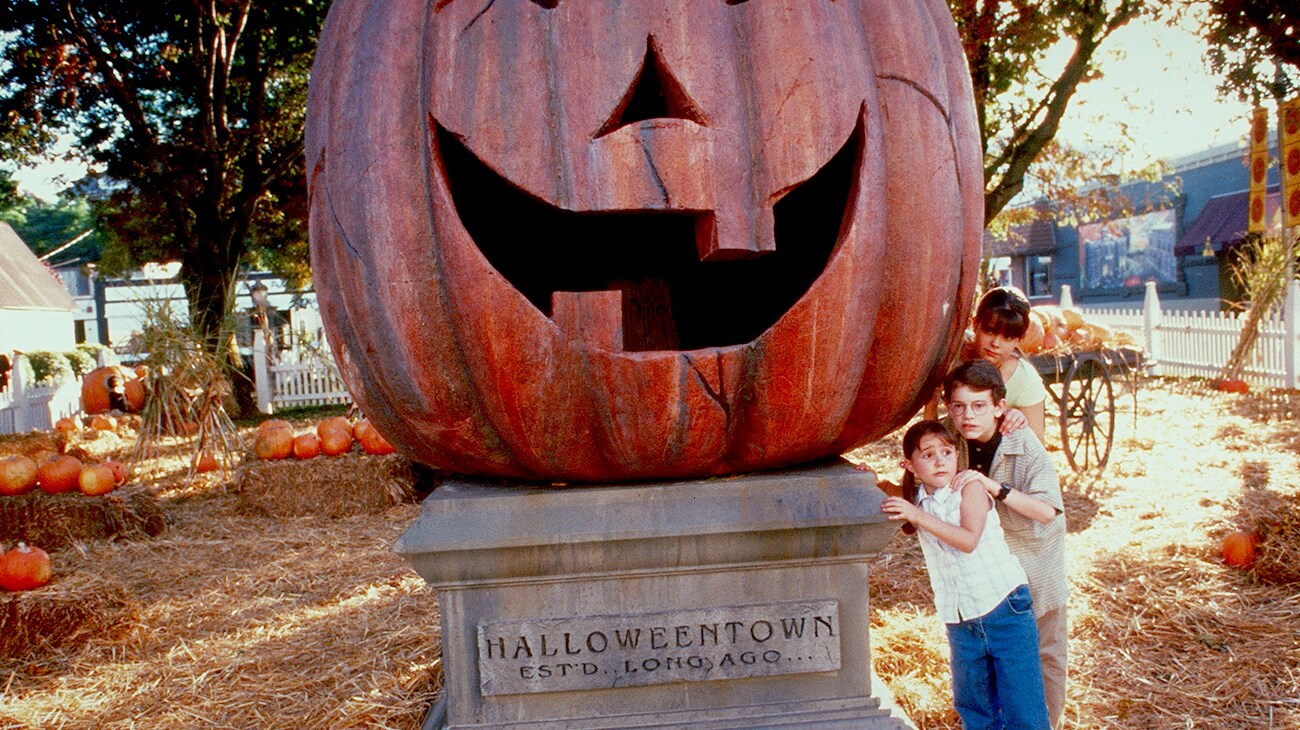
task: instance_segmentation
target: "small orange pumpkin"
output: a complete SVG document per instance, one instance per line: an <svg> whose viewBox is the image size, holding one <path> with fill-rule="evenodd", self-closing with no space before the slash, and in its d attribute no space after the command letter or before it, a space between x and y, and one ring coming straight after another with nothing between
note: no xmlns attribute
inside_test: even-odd
<svg viewBox="0 0 1300 730"><path fill-rule="evenodd" d="M78 480L80 491L89 496L99 496L111 492L116 486L115 476L111 468L103 464L83 467Z"/></svg>
<svg viewBox="0 0 1300 730"><path fill-rule="evenodd" d="M354 426L357 440L368 454L377 455L382 455L394 453L395 449L367 419L363 419Z"/></svg>
<svg viewBox="0 0 1300 730"><path fill-rule="evenodd" d="M57 420L54 425L55 430L64 433L69 433L77 431L77 425L75 420L69 417L65 417Z"/></svg>
<svg viewBox="0 0 1300 730"><path fill-rule="evenodd" d="M1062 317L1068 329L1075 330L1083 326L1085 322L1082 311L1076 307L1065 307L1060 309Z"/></svg>
<svg viewBox="0 0 1300 730"><path fill-rule="evenodd" d="M296 459L309 459L318 456L321 452L321 439L314 433L309 432L298 435L294 438L292 450Z"/></svg>
<svg viewBox="0 0 1300 730"><path fill-rule="evenodd" d="M336 456L347 452L352 448L353 439L350 427L346 432L341 428L327 428L320 431L321 452L328 456Z"/></svg>
<svg viewBox="0 0 1300 730"><path fill-rule="evenodd" d="M52 576L52 568L50 559L47 553L38 547L29 546L22 542L0 557L0 587L12 591L30 590L47 585Z"/></svg>
<svg viewBox="0 0 1300 730"><path fill-rule="evenodd" d="M113 418L100 414L92 417L90 425L92 429L103 431L110 431L115 430L116 426Z"/></svg>
<svg viewBox="0 0 1300 730"><path fill-rule="evenodd" d="M82 462L75 457L66 455L47 460L39 466L37 472L37 486L49 493L61 493L76 490L79 485L79 479L83 466Z"/></svg>
<svg viewBox="0 0 1300 730"><path fill-rule="evenodd" d="M281 419L270 419L261 423L257 427L256 432L260 433L267 430L274 429L287 429L292 431L292 425L286 421Z"/></svg>
<svg viewBox="0 0 1300 730"><path fill-rule="evenodd" d="M1244 570L1248 570L1253 564L1258 544L1258 535L1252 531L1238 531L1230 534L1224 538L1221 551L1223 560L1226 565Z"/></svg>
<svg viewBox="0 0 1300 730"><path fill-rule="evenodd" d="M1031 313L1037 313L1043 320L1046 331L1050 333L1055 329L1060 328L1064 328L1066 324L1064 316L1061 309L1055 305L1037 305L1031 308Z"/></svg>
<svg viewBox="0 0 1300 730"><path fill-rule="evenodd" d="M343 416L335 416L324 419L320 422L316 429L317 435L323 438L325 430L336 429L346 431L351 437L353 432L353 423Z"/></svg>
<svg viewBox="0 0 1300 730"><path fill-rule="evenodd" d="M32 490L36 486L37 472L37 463L32 459L23 455L12 455L0 460L0 495L7 496L14 496L23 494Z"/></svg>
<svg viewBox="0 0 1300 730"><path fill-rule="evenodd" d="M119 486L123 485L129 477L129 470L123 463L113 460L108 460L102 463L113 472L115 484Z"/></svg>
<svg viewBox="0 0 1300 730"><path fill-rule="evenodd" d="M254 451L259 459L268 460L275 460L287 458L293 452L294 436L292 430L285 428L267 428L256 433L254 444Z"/></svg>
<svg viewBox="0 0 1300 730"><path fill-rule="evenodd" d="M203 451L198 457L195 466L196 473L205 473L213 471L218 468L218 463L214 455L211 451Z"/></svg>
<svg viewBox="0 0 1300 730"><path fill-rule="evenodd" d="M1036 354L1042 348L1045 332L1041 319L1037 316L1029 316L1026 331L1020 342L1020 348L1025 354L1029 355Z"/></svg>
<svg viewBox="0 0 1300 730"><path fill-rule="evenodd" d="M1244 380L1236 379L1222 379L1216 382L1216 389L1223 392L1244 394L1249 392L1249 386Z"/></svg>

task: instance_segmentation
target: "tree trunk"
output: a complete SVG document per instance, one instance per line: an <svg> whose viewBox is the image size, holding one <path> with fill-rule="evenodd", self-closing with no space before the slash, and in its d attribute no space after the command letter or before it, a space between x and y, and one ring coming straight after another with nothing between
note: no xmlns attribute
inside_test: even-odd
<svg viewBox="0 0 1300 730"><path fill-rule="evenodd" d="M191 321L207 346L218 352L227 353L228 371L240 417L256 411L256 399L252 397L252 370L240 355L234 341L233 327L223 326L228 316L233 314L235 297L233 292L244 247L243 243L234 243L213 239L198 242L182 260L180 279L187 295Z"/></svg>

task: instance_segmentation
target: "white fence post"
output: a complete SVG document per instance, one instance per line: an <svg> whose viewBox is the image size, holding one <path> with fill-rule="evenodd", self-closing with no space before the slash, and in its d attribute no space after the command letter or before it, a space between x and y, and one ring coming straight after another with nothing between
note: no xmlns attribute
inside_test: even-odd
<svg viewBox="0 0 1300 730"><path fill-rule="evenodd" d="M271 376L267 351L267 343L263 332L255 330L253 338L253 358L255 378L255 385L259 412L266 414L273 414Z"/></svg>
<svg viewBox="0 0 1300 730"><path fill-rule="evenodd" d="M19 434L28 432L30 420L27 410L27 391L31 386L31 371L26 356L16 353L11 366L11 376L10 385L13 407L13 432Z"/></svg>
<svg viewBox="0 0 1300 730"><path fill-rule="evenodd" d="M1149 280L1145 285L1145 292L1143 310L1143 321L1144 345L1147 361L1151 363L1150 374L1155 375L1161 375L1159 364L1162 354L1160 331L1162 313L1155 282Z"/></svg>
<svg viewBox="0 0 1300 730"><path fill-rule="evenodd" d="M1300 332L1300 281L1292 279L1288 285L1284 302L1283 317L1285 387L1292 389L1300 388L1300 363L1297 363L1297 350L1296 345L1297 337Z"/></svg>
<svg viewBox="0 0 1300 730"><path fill-rule="evenodd" d="M1073 307L1074 305L1072 298L1072 289L1070 284L1062 284L1059 300L1059 307L1064 308Z"/></svg>

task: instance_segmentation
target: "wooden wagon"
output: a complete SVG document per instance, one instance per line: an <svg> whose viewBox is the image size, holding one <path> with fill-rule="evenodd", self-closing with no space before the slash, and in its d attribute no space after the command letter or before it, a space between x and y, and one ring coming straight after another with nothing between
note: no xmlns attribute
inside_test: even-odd
<svg viewBox="0 0 1300 730"><path fill-rule="evenodd" d="M1043 379L1051 398L1055 402L1060 431L1061 447L1071 467L1077 472L1104 469L1110 455L1116 420L1116 390L1129 389L1136 400L1136 376L1145 364L1142 351L1128 347L1110 348L1104 347L1095 350L1057 351L1032 355L1029 359ZM1048 424L1053 419L1049 404L1046 409Z"/></svg>

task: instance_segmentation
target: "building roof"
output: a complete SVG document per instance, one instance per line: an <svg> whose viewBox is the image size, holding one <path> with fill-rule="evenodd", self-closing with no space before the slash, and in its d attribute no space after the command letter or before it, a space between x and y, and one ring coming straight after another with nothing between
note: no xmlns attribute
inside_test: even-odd
<svg viewBox="0 0 1300 730"><path fill-rule="evenodd" d="M1006 238L995 238L986 231L984 235L984 246L988 256L994 257L1003 256L1045 255L1054 253L1056 249L1056 228L1053 222L1045 218L1038 218L1029 223L1012 226Z"/></svg>
<svg viewBox="0 0 1300 730"><path fill-rule="evenodd" d="M1249 191L1240 191L1217 196L1208 200L1197 217L1177 241L1174 253L1179 256L1191 255L1202 252L1208 240L1212 249L1216 252L1233 246L1244 240L1247 232L1247 215L1249 203ZM1275 187L1266 197L1265 220L1273 220L1279 213L1281 204L1280 195Z"/></svg>
<svg viewBox="0 0 1300 730"><path fill-rule="evenodd" d="M61 282L36 256L8 224L0 221L0 309L73 310L74 302Z"/></svg>

